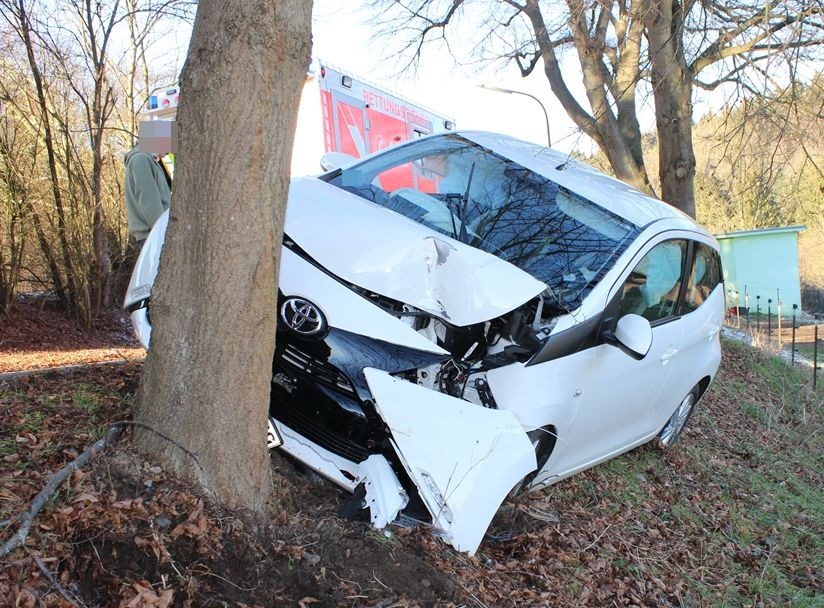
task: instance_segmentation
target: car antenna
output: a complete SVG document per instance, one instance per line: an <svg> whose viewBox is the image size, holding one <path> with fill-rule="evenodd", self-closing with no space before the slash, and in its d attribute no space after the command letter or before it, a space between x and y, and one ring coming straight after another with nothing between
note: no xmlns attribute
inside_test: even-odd
<svg viewBox="0 0 824 608"><path fill-rule="evenodd" d="M558 171L562 171L566 169L569 162L571 158L571 153L569 153L566 160L555 168Z"/></svg>

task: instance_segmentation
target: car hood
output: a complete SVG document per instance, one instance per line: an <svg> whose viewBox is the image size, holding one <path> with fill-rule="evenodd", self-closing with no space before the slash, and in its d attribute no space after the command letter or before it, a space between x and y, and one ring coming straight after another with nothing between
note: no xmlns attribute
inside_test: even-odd
<svg viewBox="0 0 824 608"><path fill-rule="evenodd" d="M544 291L547 285L503 259L443 235L398 214L320 180L306 177L294 179L291 184L285 227L286 233L310 256L331 273L362 288L421 309L458 326L466 326L496 318L511 311Z"/></svg>

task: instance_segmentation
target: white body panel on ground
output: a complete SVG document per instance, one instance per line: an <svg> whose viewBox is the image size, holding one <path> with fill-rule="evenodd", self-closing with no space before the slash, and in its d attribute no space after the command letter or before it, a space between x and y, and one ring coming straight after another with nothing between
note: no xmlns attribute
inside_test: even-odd
<svg viewBox="0 0 824 608"><path fill-rule="evenodd" d="M360 464L360 474L357 482L363 483L365 488L365 495L364 500L370 511L370 519L374 527L381 529L393 521L408 502L408 497L386 458L379 455L372 455Z"/></svg>

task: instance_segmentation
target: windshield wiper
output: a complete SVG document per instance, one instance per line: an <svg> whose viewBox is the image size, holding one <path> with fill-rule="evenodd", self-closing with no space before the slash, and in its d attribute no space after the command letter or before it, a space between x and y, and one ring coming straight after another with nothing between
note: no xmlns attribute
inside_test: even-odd
<svg viewBox="0 0 824 608"><path fill-rule="evenodd" d="M465 218L466 220L469 198L469 194L476 164L474 161L471 166L466 188L465 193L446 193L442 195L446 200L446 204L451 216L452 228L452 237L461 242L467 243L468 239ZM455 220L456 216L460 222L460 230L456 227ZM453 201L457 198L457 208L453 210Z"/></svg>
<svg viewBox="0 0 824 608"><path fill-rule="evenodd" d="M471 166L466 189L461 201L462 203L459 216L460 221L461 221L460 236L459 240L464 243L468 243L466 224L467 211L468 209L469 195L476 164L474 161Z"/></svg>

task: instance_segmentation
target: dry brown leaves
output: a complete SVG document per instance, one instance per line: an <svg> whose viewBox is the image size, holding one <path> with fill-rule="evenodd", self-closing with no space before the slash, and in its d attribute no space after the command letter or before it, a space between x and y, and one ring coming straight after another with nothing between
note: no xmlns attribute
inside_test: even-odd
<svg viewBox="0 0 824 608"><path fill-rule="evenodd" d="M768 496L748 481L754 472L767 478L782 461L812 487L824 487L821 467L802 467L791 458L804 427L789 408L781 386L767 385L753 362L737 353L725 357L721 375L676 449L664 454L646 446L541 492L503 505L476 557L456 553L425 529L394 529L390 538L372 534L366 525L339 521L333 512L342 497L334 490L302 480L282 461L275 459L278 502L268 526L257 527L218 509L168 476L162 469L128 452L104 455L92 469L75 472L38 518L28 542L0 567L0 605L66 607L70 604L34 563L38 556L65 590L90 604L118 606L195 606L218 600L230 606L449 606L461 600L468 606L650 606L772 604L760 584L772 573L809 597L824 594L824 578L810 557L821 550L821 526L801 507L794 513L770 513ZM49 474L73 458L113 420L127 417L140 365L15 380L0 387L0 521L22 510ZM807 402L807 442L821 445L811 430L822 422L813 404ZM745 401L772 417L766 423L747 413ZM764 522L755 517L755 512L770 515ZM458 597L451 589L452 581L458 581Z"/></svg>

